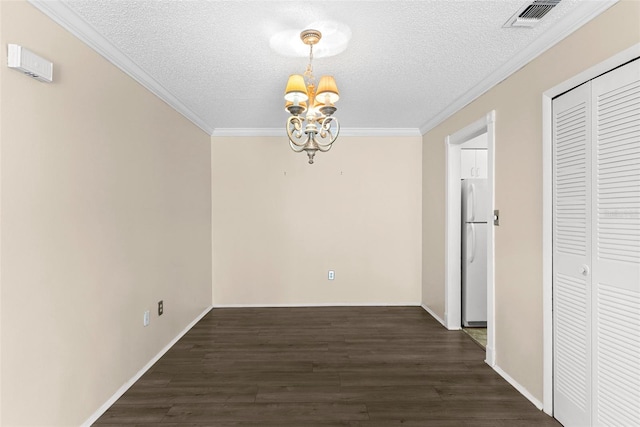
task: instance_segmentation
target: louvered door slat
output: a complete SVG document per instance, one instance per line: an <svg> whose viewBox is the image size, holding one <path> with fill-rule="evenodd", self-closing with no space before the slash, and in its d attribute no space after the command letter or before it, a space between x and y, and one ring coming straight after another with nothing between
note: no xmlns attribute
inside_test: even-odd
<svg viewBox="0 0 640 427"><path fill-rule="evenodd" d="M564 253L581 256L586 254L586 242L584 238L587 223L586 210L586 172L585 164L587 157L586 142L589 130L587 124L590 109L588 108L587 101L583 99L555 113L555 142L554 147L556 168L555 193L563 197L555 197L557 207L571 206L576 208L569 212L557 208L554 214L555 240L559 250ZM574 228L583 224L578 230Z"/></svg>

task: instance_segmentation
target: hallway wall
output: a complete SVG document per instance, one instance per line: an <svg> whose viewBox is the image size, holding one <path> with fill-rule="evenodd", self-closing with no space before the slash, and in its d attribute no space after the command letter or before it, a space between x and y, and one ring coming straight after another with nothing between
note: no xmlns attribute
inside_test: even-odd
<svg viewBox="0 0 640 427"><path fill-rule="evenodd" d="M543 384L542 301L542 93L552 87L640 41L640 2L623 0L613 6L423 136L423 242L422 293L423 303L444 319L444 279L445 275L444 230L445 200L445 137L476 121L492 110L496 110L495 174L496 184L495 193L496 207L501 213L500 226L495 228L496 274L496 356L498 366L541 401Z"/></svg>

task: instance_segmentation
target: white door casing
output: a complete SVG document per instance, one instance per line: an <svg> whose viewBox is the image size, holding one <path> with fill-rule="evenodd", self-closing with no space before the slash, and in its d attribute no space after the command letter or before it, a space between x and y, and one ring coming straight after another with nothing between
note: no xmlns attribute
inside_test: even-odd
<svg viewBox="0 0 640 427"><path fill-rule="evenodd" d="M483 117L445 138L446 170L445 196L446 200L445 215L445 302L444 319L440 319L444 326L451 330L461 329L461 251L461 232L460 221L461 211L460 194L461 190L460 177L460 160L461 145L466 142L485 133L487 134L487 150L488 158L487 163L488 203L491 210L495 207L494 182L495 136L495 125L496 115L495 111L491 111ZM495 368L495 312L494 308L495 298L495 267L494 260L495 254L494 241L495 237L494 226L489 226L487 236L487 334L486 363ZM492 211L487 215L492 218Z"/></svg>

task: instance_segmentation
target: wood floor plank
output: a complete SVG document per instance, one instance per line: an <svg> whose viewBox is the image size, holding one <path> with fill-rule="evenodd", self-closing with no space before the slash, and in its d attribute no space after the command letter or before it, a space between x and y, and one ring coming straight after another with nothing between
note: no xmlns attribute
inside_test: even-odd
<svg viewBox="0 0 640 427"><path fill-rule="evenodd" d="M153 423L157 424L161 422L172 407L170 404L162 404L153 403L141 405L114 405L95 423L96 425L107 424L118 424L123 425L141 423Z"/></svg>
<svg viewBox="0 0 640 427"><path fill-rule="evenodd" d="M159 404L171 406L175 403L211 403L234 402L255 402L258 386L208 386L185 387L178 385L170 385L166 387L156 387L150 388L146 387L132 388L118 401L118 405L150 405Z"/></svg>
<svg viewBox="0 0 640 427"><path fill-rule="evenodd" d="M267 308L215 309L205 317L177 343L96 422L96 426L227 427L328 427L461 426L490 427L561 426L556 421L537 409L484 362L484 352L462 331L447 331L420 307L323 307L319 308Z"/></svg>
<svg viewBox="0 0 640 427"><path fill-rule="evenodd" d="M226 404L175 404L166 415L165 420L174 422L205 421L213 420L222 421L262 421L266 420L287 423L297 422L302 426L307 422L317 420L329 421L358 420L365 420L369 418L366 405L359 403L258 403L252 404L234 403Z"/></svg>
<svg viewBox="0 0 640 427"><path fill-rule="evenodd" d="M301 387L260 387L255 402L352 402L407 401L417 401L427 403L436 400L442 400L440 395L433 387L425 386L411 386L391 387L387 386L365 387L330 387L305 386Z"/></svg>

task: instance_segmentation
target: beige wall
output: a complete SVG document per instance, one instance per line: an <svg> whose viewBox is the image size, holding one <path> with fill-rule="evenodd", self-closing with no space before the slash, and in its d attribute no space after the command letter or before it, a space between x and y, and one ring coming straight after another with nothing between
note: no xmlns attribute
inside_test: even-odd
<svg viewBox="0 0 640 427"><path fill-rule="evenodd" d="M277 138L212 138L213 268L214 281L213 298L214 305L250 304L263 305L326 304L418 304L420 300L421 206L421 137L340 137L330 152L317 154L315 164L309 166L306 155L292 152L284 136ZM328 269L336 270L335 281L327 281Z"/></svg>
<svg viewBox="0 0 640 427"><path fill-rule="evenodd" d="M1 355L2 425L77 425L84 421L211 303L211 222L210 137L26 2L0 2L0 86L1 222ZM55 83L46 85L6 68L6 43L18 43L53 61ZM160 319L154 310L158 300L164 299L165 313ZM151 310L151 326L142 327L143 311Z"/></svg>
<svg viewBox="0 0 640 427"><path fill-rule="evenodd" d="M491 110L496 110L496 206L501 212L500 226L496 228L496 348L497 364L538 399L542 400L542 239L542 145L542 92L631 46L640 42L640 1L622 1L574 33L424 136L423 161L423 200L430 203L423 210L423 301L441 317L444 313L444 195L445 164L444 141L446 136L482 117Z"/></svg>

